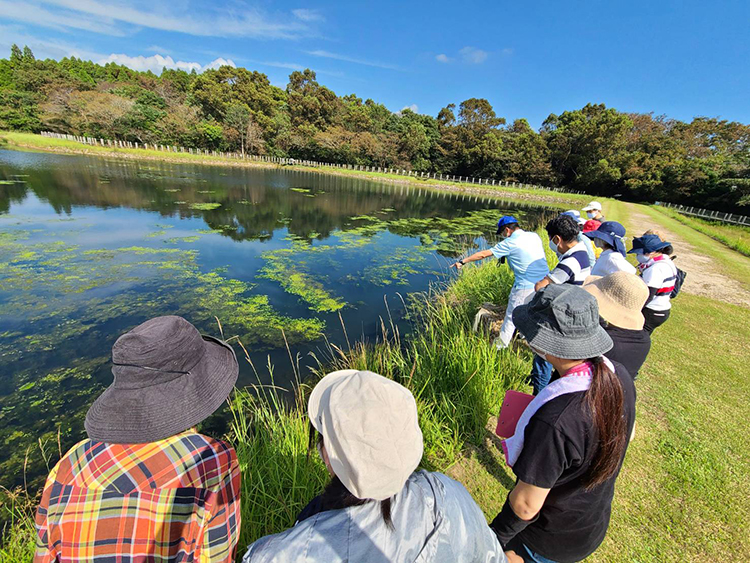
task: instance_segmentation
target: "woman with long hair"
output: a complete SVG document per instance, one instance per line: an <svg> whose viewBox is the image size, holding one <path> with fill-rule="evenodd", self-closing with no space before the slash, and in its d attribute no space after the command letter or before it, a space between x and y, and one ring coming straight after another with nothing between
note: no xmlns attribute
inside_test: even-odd
<svg viewBox="0 0 750 563"><path fill-rule="evenodd" d="M632 378L620 364L613 364L602 356L612 348L612 341L599 323L599 312L596 299L580 287L568 285L550 285L538 292L531 302L514 309L514 322L534 352L552 364L554 371L551 382L532 400L517 423L514 435L503 442L503 452L517 479L501 511L491 524L504 548L514 551L527 562L570 562L582 560L595 551L602 541L608 528L615 481L622 464L635 419L635 390Z"/></svg>
<svg viewBox="0 0 750 563"><path fill-rule="evenodd" d="M308 410L311 426L311 439L332 478L324 491L303 510L293 528L258 540L250 546L244 558L244 563L349 562L458 562L505 563L507 559L480 509L462 485L442 474L416 470L423 453L422 434L419 427L415 399L407 389L393 381L368 371L344 370L328 374L315 386L309 400Z"/></svg>

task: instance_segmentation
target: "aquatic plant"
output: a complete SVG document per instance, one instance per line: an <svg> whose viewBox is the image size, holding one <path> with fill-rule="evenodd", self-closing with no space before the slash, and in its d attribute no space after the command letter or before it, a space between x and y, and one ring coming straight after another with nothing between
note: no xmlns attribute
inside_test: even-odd
<svg viewBox="0 0 750 563"><path fill-rule="evenodd" d="M192 203L188 206L192 209L206 211L216 209L221 207L221 203Z"/></svg>

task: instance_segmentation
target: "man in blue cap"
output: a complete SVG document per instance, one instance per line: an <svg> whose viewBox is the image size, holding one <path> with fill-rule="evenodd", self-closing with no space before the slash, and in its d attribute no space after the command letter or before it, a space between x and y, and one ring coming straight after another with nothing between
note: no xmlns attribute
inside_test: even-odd
<svg viewBox="0 0 750 563"><path fill-rule="evenodd" d="M506 260L515 277L515 281L510 293L508 300L506 313L499 337L495 341L496 346L500 349L507 347L512 339L515 329L512 318L512 313L516 306L521 304L534 293L534 285L546 276L549 272L544 249L541 239L536 233L523 231L519 226L518 221L514 216L504 216L498 221L497 233L501 238L500 242L490 249L477 252L451 265L460 270L466 263L485 259L494 256L502 261Z"/></svg>

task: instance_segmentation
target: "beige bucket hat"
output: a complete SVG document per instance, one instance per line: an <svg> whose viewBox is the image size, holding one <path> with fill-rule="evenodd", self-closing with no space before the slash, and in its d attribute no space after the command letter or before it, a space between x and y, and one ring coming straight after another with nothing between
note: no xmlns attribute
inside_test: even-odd
<svg viewBox="0 0 750 563"><path fill-rule="evenodd" d="M646 284L636 275L627 272L619 271L603 277L597 276L589 276L585 281L583 289L593 295L598 303L600 316L609 323L617 327L630 330L642 330L645 320L641 311L649 297L649 290Z"/></svg>
<svg viewBox="0 0 750 563"><path fill-rule="evenodd" d="M341 370L326 375L314 388L308 402L308 415L313 426L322 435L332 470L349 492L361 499L385 500L399 492L420 462L423 452L423 438L418 422L416 401L410 391L393 381L369 371Z"/></svg>

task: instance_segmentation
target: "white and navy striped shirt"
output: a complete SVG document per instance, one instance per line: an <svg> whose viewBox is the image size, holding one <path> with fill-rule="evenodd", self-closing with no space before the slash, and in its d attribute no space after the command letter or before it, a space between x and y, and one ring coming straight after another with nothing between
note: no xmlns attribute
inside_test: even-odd
<svg viewBox="0 0 750 563"><path fill-rule="evenodd" d="M581 286L590 274L591 268L588 253L585 245L581 242L579 242L564 254L557 265L548 276L553 283L560 284L567 283Z"/></svg>
<svg viewBox="0 0 750 563"><path fill-rule="evenodd" d="M639 266L643 280L649 287L656 289L656 295L647 303L645 307L655 311L665 311L671 309L671 293L674 288L677 277L677 269L670 257L662 254L658 254L647 263Z"/></svg>

